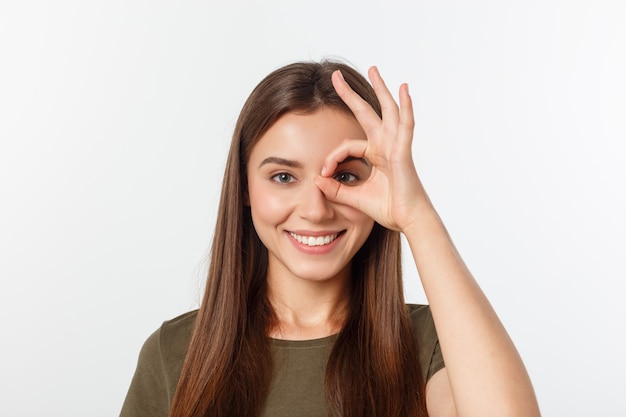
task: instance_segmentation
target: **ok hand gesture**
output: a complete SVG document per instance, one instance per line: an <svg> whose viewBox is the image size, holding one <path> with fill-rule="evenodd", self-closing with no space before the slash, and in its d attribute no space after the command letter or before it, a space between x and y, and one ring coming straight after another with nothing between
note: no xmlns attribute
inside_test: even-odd
<svg viewBox="0 0 626 417"><path fill-rule="evenodd" d="M339 70L333 73L332 80L336 92L351 110L367 136L367 140L347 139L326 157L321 176L316 179L316 183L329 200L356 208L368 215L384 227L402 232L414 223L421 209L430 207L429 200L420 181L413 162L411 145L413 137L414 123L412 103L406 83L401 85L399 93L399 107L387 88L376 67L372 67L367 73L381 105L382 120L377 114L347 83ZM342 183L329 178L333 174L339 163L349 157L364 158L371 164L371 174L365 181L355 186Z"/></svg>

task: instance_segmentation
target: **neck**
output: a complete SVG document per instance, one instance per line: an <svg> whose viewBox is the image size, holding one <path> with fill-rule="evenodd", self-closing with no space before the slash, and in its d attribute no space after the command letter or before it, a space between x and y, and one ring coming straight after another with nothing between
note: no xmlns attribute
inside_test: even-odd
<svg viewBox="0 0 626 417"><path fill-rule="evenodd" d="M350 296L350 286L349 273L345 279L320 282L298 279L285 282L268 277L268 298L275 314L276 323L269 333L270 337L279 339L294 340L307 340L325 337L338 333L342 328L348 313Z"/></svg>

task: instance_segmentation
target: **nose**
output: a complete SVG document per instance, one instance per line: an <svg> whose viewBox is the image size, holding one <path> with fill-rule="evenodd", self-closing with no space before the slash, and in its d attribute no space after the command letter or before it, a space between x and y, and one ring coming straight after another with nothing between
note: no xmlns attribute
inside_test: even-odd
<svg viewBox="0 0 626 417"><path fill-rule="evenodd" d="M314 223L320 223L326 220L331 219L334 215L334 209L332 204L318 187L311 181L310 186L303 188L299 206L299 213L302 218Z"/></svg>

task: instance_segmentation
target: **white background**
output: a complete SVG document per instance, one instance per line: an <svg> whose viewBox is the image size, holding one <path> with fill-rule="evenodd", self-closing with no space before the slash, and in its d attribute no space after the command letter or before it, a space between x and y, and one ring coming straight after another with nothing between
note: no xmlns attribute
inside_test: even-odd
<svg viewBox="0 0 626 417"><path fill-rule="evenodd" d="M457 1L329 1L303 2L272 0L257 2L97 0L0 1L0 414L7 416L109 416L118 414L143 341L161 322L195 307L200 295L228 142L240 107L254 85L271 70L295 60L342 56L363 71L376 63L394 91L401 82L409 82L418 120L413 154L431 196L464 257L505 324L525 360L545 416L625 416L626 367L624 339L626 282L626 1L493 0ZM409 301L425 301L413 268L407 266L406 287Z"/></svg>

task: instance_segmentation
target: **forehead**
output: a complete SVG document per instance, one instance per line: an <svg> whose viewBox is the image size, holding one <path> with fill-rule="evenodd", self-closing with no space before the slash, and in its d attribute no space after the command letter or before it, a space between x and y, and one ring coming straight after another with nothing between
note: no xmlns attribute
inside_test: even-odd
<svg viewBox="0 0 626 417"><path fill-rule="evenodd" d="M271 156L298 157L306 160L321 155L325 155L346 139L366 139L366 134L353 116L341 111L330 108L323 108L312 113L305 114L290 112L282 116L266 131L252 148L249 163Z"/></svg>

